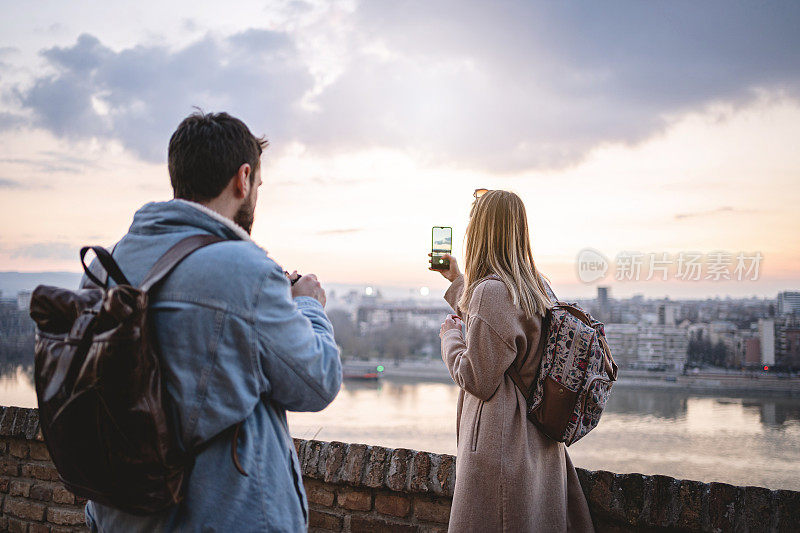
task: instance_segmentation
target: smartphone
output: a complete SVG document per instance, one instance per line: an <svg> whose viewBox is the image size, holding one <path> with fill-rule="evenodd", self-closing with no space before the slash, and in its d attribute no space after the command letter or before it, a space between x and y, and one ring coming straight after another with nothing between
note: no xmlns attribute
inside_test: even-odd
<svg viewBox="0 0 800 533"><path fill-rule="evenodd" d="M443 255L452 253L452 227L446 227L434 226L432 229L432 247L431 264L433 269L446 270L450 268L450 260Z"/></svg>

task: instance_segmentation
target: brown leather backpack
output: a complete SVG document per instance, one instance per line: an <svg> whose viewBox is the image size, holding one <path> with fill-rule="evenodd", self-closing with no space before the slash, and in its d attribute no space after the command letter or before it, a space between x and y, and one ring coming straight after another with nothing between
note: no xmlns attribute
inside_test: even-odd
<svg viewBox="0 0 800 533"><path fill-rule="evenodd" d="M132 287L110 254L102 247L84 247L79 254L86 274L98 288L74 290L39 285L31 295L30 314L37 325L35 348L35 382L42 432L52 459L65 486L77 495L136 514L157 512L182 501L185 483L197 450L183 451L164 405L162 376L151 323L148 319L148 294L180 261L199 248L223 240L208 233L185 238L172 247L157 261L138 288ZM88 249L94 250L100 263L117 285L110 288L89 270L84 261ZM234 432L234 452L239 425ZM234 453L234 463L244 475Z"/></svg>

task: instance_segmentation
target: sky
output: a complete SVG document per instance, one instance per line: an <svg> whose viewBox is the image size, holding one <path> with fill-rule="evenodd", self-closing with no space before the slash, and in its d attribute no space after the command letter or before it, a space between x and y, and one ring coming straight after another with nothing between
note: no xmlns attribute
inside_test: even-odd
<svg viewBox="0 0 800 533"><path fill-rule="evenodd" d="M774 296L779 290L800 289L800 54L800 5L796 2L634 2L428 1L159 2L1 2L0 39L0 271L79 271L77 251L84 243L111 246L124 234L139 206L172 197L166 165L167 141L179 122L197 106L206 111L226 111L244 120L255 134L268 136L253 238L287 269L316 273L324 283L423 288L438 297L447 282L427 268L432 226L453 226L453 252L460 260L473 189L511 189L525 201L537 265L563 295L586 296L607 284L614 296ZM577 255L588 248L608 261L607 276L587 284L578 274ZM697 253L707 262L700 280L677 279L677 257ZM735 279L736 255L759 257L757 279ZM627 279L620 267L630 255L642 254L644 275L639 281ZM729 259L730 280L706 278L716 252ZM649 257L670 260L668 278L645 280Z"/></svg>

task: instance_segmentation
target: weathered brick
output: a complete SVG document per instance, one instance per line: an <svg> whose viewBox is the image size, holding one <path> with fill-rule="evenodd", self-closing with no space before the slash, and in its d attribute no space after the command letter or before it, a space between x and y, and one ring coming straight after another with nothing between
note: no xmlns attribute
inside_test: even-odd
<svg viewBox="0 0 800 533"><path fill-rule="evenodd" d="M649 494L650 500L650 525L657 527L673 527L675 520L674 508L676 507L677 487L677 481L672 477L660 475L654 475L650 477L651 490Z"/></svg>
<svg viewBox="0 0 800 533"><path fill-rule="evenodd" d="M49 486L44 485L40 484L35 484L30 491L30 497L37 500L44 501L49 501L52 499L53 489Z"/></svg>
<svg viewBox="0 0 800 533"><path fill-rule="evenodd" d="M415 533L419 531L419 527L415 525L404 524L395 522L392 522L369 516L352 516L350 522L350 530L354 533Z"/></svg>
<svg viewBox="0 0 800 533"><path fill-rule="evenodd" d="M5 476L13 476L15 477L20 475L20 468L19 464L15 459L9 458L2 458L0 461L0 475Z"/></svg>
<svg viewBox="0 0 800 533"><path fill-rule="evenodd" d="M31 523L28 527L28 533L51 533L51 530L49 526L45 524Z"/></svg>
<svg viewBox="0 0 800 533"><path fill-rule="evenodd" d="M396 491L401 491L406 489L408 482L409 468L412 457L412 451L407 449L400 448L392 451L390 458L386 482L387 487Z"/></svg>
<svg viewBox="0 0 800 533"><path fill-rule="evenodd" d="M739 496L739 488L728 484L715 482L709 484L708 508L709 518L709 524L711 528L716 531L731 531L735 529L737 507L736 502Z"/></svg>
<svg viewBox="0 0 800 533"><path fill-rule="evenodd" d="M325 484L315 480L309 480L304 483L308 501L311 503L329 507L333 504L335 497L335 493L327 488Z"/></svg>
<svg viewBox="0 0 800 533"><path fill-rule="evenodd" d="M52 500L57 503L68 504L75 504L75 498L74 494L62 486L54 486L52 494Z"/></svg>
<svg viewBox="0 0 800 533"><path fill-rule="evenodd" d="M433 485L434 493L452 497L455 483L455 457L451 455L442 455L440 462L437 467L435 476L434 478L436 482Z"/></svg>
<svg viewBox="0 0 800 533"><path fill-rule="evenodd" d="M39 431L39 414L38 409L28 409L27 415L22 433L22 437L23 435L26 440L33 440L36 436Z"/></svg>
<svg viewBox="0 0 800 533"><path fill-rule="evenodd" d="M343 469L342 468L340 479L343 482L353 485L357 485L361 483L361 478L364 471L368 455L368 447L363 444L351 444L348 448Z"/></svg>
<svg viewBox="0 0 800 533"><path fill-rule="evenodd" d="M411 501L409 496L403 493L380 491L375 496L375 508L380 514L389 515L397 517L407 517L411 508Z"/></svg>
<svg viewBox="0 0 800 533"><path fill-rule="evenodd" d="M301 464L302 472L303 476L315 479L321 479L322 477L318 470L320 462L322 449L323 449L323 442L319 441L308 441L306 447L304 455Z"/></svg>
<svg viewBox="0 0 800 533"><path fill-rule="evenodd" d="M70 527L66 526L50 526L50 533L86 533L87 529L84 522L84 526L74 526Z"/></svg>
<svg viewBox="0 0 800 533"><path fill-rule="evenodd" d="M8 478L4 477L0 477L0 492L3 493L7 493L9 489L10 480Z"/></svg>
<svg viewBox="0 0 800 533"><path fill-rule="evenodd" d="M632 525L637 525L640 521L645 500L644 496L645 484L645 478L642 474L634 473L617 476L614 490L615 502L611 505L615 509L619 509L620 518L627 524Z"/></svg>
<svg viewBox="0 0 800 533"><path fill-rule="evenodd" d="M410 485L411 491L424 492L428 492L432 490L430 479L431 469L431 454L427 452L417 452L413 455L412 464Z"/></svg>
<svg viewBox="0 0 800 533"><path fill-rule="evenodd" d="M789 531L793 528L797 528L800 523L800 492L785 490L777 490L774 492L775 506L775 511L777 515L777 521L776 525L777 531Z"/></svg>
<svg viewBox="0 0 800 533"><path fill-rule="evenodd" d="M47 521L54 524L71 526L76 525L80 525L85 523L85 518L83 510L79 510L63 508L56 508L52 507L47 510Z"/></svg>
<svg viewBox="0 0 800 533"><path fill-rule="evenodd" d="M337 504L340 506L350 510L367 511L372 508L372 493L370 490L366 490L344 487L338 491Z"/></svg>
<svg viewBox="0 0 800 533"><path fill-rule="evenodd" d="M30 482L19 480L12 480L9 485L8 495L12 496L16 496L29 497L30 494L31 484Z"/></svg>
<svg viewBox="0 0 800 533"><path fill-rule="evenodd" d="M429 497L419 496L414 498L414 516L420 520L445 524L449 522L450 510L450 502L443 502Z"/></svg>
<svg viewBox="0 0 800 533"><path fill-rule="evenodd" d="M445 526L427 525L421 525L419 531L421 533L447 533L449 529Z"/></svg>
<svg viewBox="0 0 800 533"><path fill-rule="evenodd" d="M772 511L771 510L771 498L772 494L770 490L765 488L759 487L749 486L743 488L743 509L744 513L742 526L747 530L751 531L755 531L769 526L771 522Z"/></svg>
<svg viewBox="0 0 800 533"><path fill-rule="evenodd" d="M35 520L39 521L43 519L45 512L45 506L42 504L20 499L5 498L4 509L5 513L15 517L30 520Z"/></svg>
<svg viewBox="0 0 800 533"><path fill-rule="evenodd" d="M340 531L343 529L343 517L332 513L311 509L309 516L309 530Z"/></svg>
<svg viewBox="0 0 800 533"><path fill-rule="evenodd" d="M369 451L369 456L363 482L367 487L376 488L383 486L389 454L390 451L384 447L374 446Z"/></svg>
<svg viewBox="0 0 800 533"><path fill-rule="evenodd" d="M20 439L13 439L8 444L9 454L14 457L22 459L26 459L29 454L29 446L27 441Z"/></svg>
<svg viewBox="0 0 800 533"><path fill-rule="evenodd" d="M23 464L21 471L23 477L32 477L40 480L49 481L55 481L59 480L58 473L55 467L51 464L33 463Z"/></svg>
<svg viewBox="0 0 800 533"><path fill-rule="evenodd" d="M7 531L10 533L26 533L28 530L28 523L23 521L12 518L9 518L7 522Z"/></svg>
<svg viewBox="0 0 800 533"><path fill-rule="evenodd" d="M325 482L334 483L339 482L339 471L344 463L347 447L345 443L333 441L328 445L325 460L324 471L323 478Z"/></svg>
<svg viewBox="0 0 800 533"><path fill-rule="evenodd" d="M692 531L701 531L703 528L703 521L705 517L703 510L703 495L707 488L707 484L696 481L684 480L680 480L678 488L678 510L679 514L677 520L676 527Z"/></svg>
<svg viewBox="0 0 800 533"><path fill-rule="evenodd" d="M612 487L614 479L613 473L605 471L596 471L591 474L590 479L590 487L587 499L592 515L607 516L611 513L612 501Z"/></svg>
<svg viewBox="0 0 800 533"><path fill-rule="evenodd" d="M45 444L44 443L32 441L30 443L30 447L29 451L31 459L45 461L50 461L51 459L49 453Z"/></svg>
<svg viewBox="0 0 800 533"><path fill-rule="evenodd" d="M11 436L11 430L14 420L16 412L16 408L12 407L3 407L0 416L0 435L8 437Z"/></svg>

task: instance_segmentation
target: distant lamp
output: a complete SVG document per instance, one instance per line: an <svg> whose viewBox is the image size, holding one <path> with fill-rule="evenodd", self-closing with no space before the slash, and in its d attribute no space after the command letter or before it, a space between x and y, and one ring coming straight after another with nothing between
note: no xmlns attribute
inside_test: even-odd
<svg viewBox="0 0 800 533"><path fill-rule="evenodd" d="M421 296L428 296L430 292L428 287L421 287L419 292Z"/></svg>
<svg viewBox="0 0 800 533"><path fill-rule="evenodd" d="M369 286L365 288L365 294L368 296L372 296L374 291L372 287Z"/></svg>

